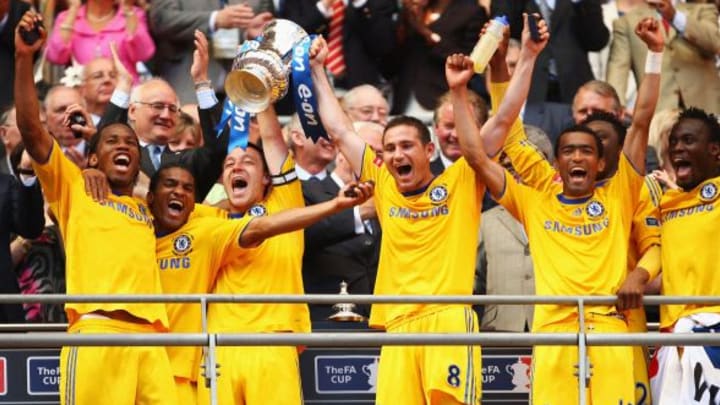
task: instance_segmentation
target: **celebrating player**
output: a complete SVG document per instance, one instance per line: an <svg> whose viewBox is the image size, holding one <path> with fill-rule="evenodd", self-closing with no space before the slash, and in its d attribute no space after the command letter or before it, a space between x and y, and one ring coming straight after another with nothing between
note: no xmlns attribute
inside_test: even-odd
<svg viewBox="0 0 720 405"><path fill-rule="evenodd" d="M669 141L669 156L677 177L678 190L668 190L662 199L660 208L662 221L661 233L662 253L662 287L664 295L701 296L720 296L720 280L716 265L720 262L720 251L717 247L717 234L720 221L720 127L717 116L692 108L682 112L671 131ZM716 347L687 346L679 347L668 346L657 349L651 370L651 381L654 399L660 404L701 404L714 402L720 385L717 366L719 358ZM661 330L679 333L720 333L720 306L701 304L661 305Z"/></svg>
<svg viewBox="0 0 720 405"><path fill-rule="evenodd" d="M446 72L452 92L457 126L463 154L486 182L490 191L524 226L529 238L536 270L537 290L539 295L560 295L615 294L625 280L629 300L636 302L648 273L641 269L635 270L644 277L626 276L626 256L632 216L643 180L639 174L643 172L647 137L646 127L630 128L616 172L602 187L596 187L595 181L605 165L602 141L597 133L586 126L574 126L562 132L556 144L557 165L562 182L557 189L551 188L539 191L519 184L496 163L488 159L473 122L472 111L468 108L465 87L472 74L472 61L462 55L453 55L448 60ZM566 403L577 394L577 348L535 347L532 398L534 403ZM593 369L589 388L593 404L634 402L632 355L629 347L592 348L588 351ZM526 97L536 54L527 51L536 46L529 43L529 33L525 29L521 56L506 97L498 110L498 114L483 127L483 133L493 130L495 125L507 125L515 120ZM537 306L532 331L549 332L576 332L578 327L576 310L570 307L552 306ZM592 306L586 313L588 332L627 332L627 325L615 308L610 306ZM638 27L639 35L654 43L658 37L662 41L657 22L647 21ZM654 82L644 87L652 116L657 96L658 72L646 75Z"/></svg>
<svg viewBox="0 0 720 405"><path fill-rule="evenodd" d="M153 225L145 204L130 195L139 171L140 146L133 130L124 124L112 124L96 134L89 145L89 165L105 173L114 192L102 205L86 195L80 170L63 155L61 148L40 123L38 101L33 78L33 54L45 43L46 33L40 28L40 38L30 46L23 41L20 31L30 31L39 22L40 16L31 11L24 15L15 32L16 65L15 96L18 126L50 207L58 221L67 253L67 293L72 294L160 294L161 290L155 255ZM115 404L122 403L171 404L177 403L168 355L163 347L117 347L62 347L60 364L61 374L60 395L62 404ZM149 333L166 331L169 324L164 304L92 303L70 303L65 306L71 333Z"/></svg>

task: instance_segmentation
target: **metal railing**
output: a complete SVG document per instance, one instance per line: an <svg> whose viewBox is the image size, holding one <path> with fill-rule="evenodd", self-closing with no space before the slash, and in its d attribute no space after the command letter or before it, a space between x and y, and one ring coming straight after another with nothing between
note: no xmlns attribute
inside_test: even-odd
<svg viewBox="0 0 720 405"><path fill-rule="evenodd" d="M206 372L216 369L215 350L216 346L329 346L360 347L394 345L475 345L516 347L542 345L578 346L578 400L580 405L587 404L586 389L590 377L587 350L588 346L663 345L720 345L720 334L599 333L595 334L585 332L585 310L588 305L612 305L618 298L611 296L459 296L304 295L223 295L211 294L121 295L75 295L49 294L45 295L0 295L0 304L17 303L199 303L202 308L202 333L142 334L74 334L46 331L61 326L57 324L47 325L47 329L31 334L0 333L0 347L13 348L30 348L71 346L203 346L205 353L205 377L211 393L211 404L217 404L216 372ZM207 307L209 303L289 303L334 304L339 301L358 304L389 303L405 304L412 303L522 305L534 304L571 305L578 308L578 333L513 333L491 332L467 333L389 334L368 332L340 333L286 333L280 334L258 333L207 333ZM650 296L644 298L644 304L687 304L720 305L720 296ZM21 324L0 328L0 330L21 331Z"/></svg>

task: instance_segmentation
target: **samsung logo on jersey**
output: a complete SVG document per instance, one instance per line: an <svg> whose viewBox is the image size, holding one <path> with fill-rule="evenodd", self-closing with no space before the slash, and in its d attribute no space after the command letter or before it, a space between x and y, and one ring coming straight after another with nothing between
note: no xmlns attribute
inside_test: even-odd
<svg viewBox="0 0 720 405"><path fill-rule="evenodd" d="M447 205L440 205L442 206L432 207L431 209L420 211L416 211L409 209L405 207L390 207L389 212L390 218L422 219L440 216L444 216L449 214L449 209Z"/></svg>
<svg viewBox="0 0 720 405"><path fill-rule="evenodd" d="M99 204L109 207L122 214L125 215L131 219L146 223L150 227L152 227L152 222L150 218L146 214L144 207L140 205L141 211L140 214L132 208L125 204L120 202L108 201L104 201Z"/></svg>
<svg viewBox="0 0 720 405"><path fill-rule="evenodd" d="M666 222L674 219L692 215L704 212L711 212L715 207L711 204L703 204L687 208L677 210L669 212L663 215L662 220Z"/></svg>
<svg viewBox="0 0 720 405"><path fill-rule="evenodd" d="M546 220L544 223L544 229L551 232L564 233L573 236L589 236L601 232L607 228L609 224L609 218L604 218L602 221L593 223L578 225L566 225L558 221L550 220Z"/></svg>
<svg viewBox="0 0 720 405"><path fill-rule="evenodd" d="M191 262L190 257L184 256L186 257L178 257L162 258L158 259L158 263L160 270L165 270L188 269L191 267Z"/></svg>

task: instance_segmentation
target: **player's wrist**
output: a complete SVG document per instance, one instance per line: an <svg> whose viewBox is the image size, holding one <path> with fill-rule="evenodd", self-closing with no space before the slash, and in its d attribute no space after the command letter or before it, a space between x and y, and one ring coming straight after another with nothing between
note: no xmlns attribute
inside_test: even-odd
<svg viewBox="0 0 720 405"><path fill-rule="evenodd" d="M652 74L660 74L662 69L662 62L663 54L662 50L658 51L654 51L650 49L647 53L645 67L645 73Z"/></svg>

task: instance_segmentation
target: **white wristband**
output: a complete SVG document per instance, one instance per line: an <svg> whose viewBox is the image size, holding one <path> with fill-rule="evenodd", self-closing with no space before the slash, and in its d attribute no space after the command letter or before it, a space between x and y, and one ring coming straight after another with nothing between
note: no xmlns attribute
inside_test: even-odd
<svg viewBox="0 0 720 405"><path fill-rule="evenodd" d="M645 73L654 74L660 74L662 69L662 62L663 52L658 52L648 51L646 56Z"/></svg>

